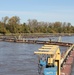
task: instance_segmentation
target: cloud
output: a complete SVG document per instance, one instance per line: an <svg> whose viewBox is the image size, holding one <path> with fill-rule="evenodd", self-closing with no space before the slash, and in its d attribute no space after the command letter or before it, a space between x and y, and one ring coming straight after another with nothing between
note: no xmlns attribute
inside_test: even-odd
<svg viewBox="0 0 74 75"><path fill-rule="evenodd" d="M23 21L30 19L37 19L39 21L47 21L45 22L50 21L51 22L56 21L60 21L67 22L70 21L68 22L73 22L74 17L72 12L65 12L67 11L63 12L65 11L61 12L63 11L59 12L58 11L54 12L56 11L52 12L53 11L47 12L43 12L29 11L0 11L0 17L3 16L1 17L6 16L18 16L22 19L20 20Z"/></svg>
<svg viewBox="0 0 74 75"><path fill-rule="evenodd" d="M26 16L30 16L43 17L49 17L54 18L52 17L56 18L54 17L58 18L63 17L69 17L67 16L72 17L74 17L72 15L74 14L70 14L69 16L69 13L59 12L32 12L34 11L31 12L27 11L29 12L25 11L0 11L0 14L13 15L21 15L22 17L22 15Z"/></svg>
<svg viewBox="0 0 74 75"><path fill-rule="evenodd" d="M53 12L54 13L50 12L31 12L27 11L29 12L25 11L0 11L0 15L1 14L14 15L22 15L35 16L42 16L49 17L47 16L51 17L58 16L62 16L60 14Z"/></svg>

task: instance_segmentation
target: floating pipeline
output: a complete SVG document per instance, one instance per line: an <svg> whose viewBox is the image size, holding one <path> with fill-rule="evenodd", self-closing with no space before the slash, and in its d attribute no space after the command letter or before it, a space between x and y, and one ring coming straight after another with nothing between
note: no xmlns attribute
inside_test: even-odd
<svg viewBox="0 0 74 75"><path fill-rule="evenodd" d="M56 45L63 46L67 46L69 47L73 44L71 43L59 42L53 41L49 41L51 40L47 41L35 40L22 39L9 38L0 38L0 41L10 42L21 43L26 43L30 44L28 43L35 44L45 44Z"/></svg>

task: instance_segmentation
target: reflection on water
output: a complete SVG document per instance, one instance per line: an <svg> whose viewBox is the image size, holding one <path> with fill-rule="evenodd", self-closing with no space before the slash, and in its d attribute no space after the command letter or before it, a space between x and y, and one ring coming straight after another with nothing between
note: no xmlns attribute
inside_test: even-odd
<svg viewBox="0 0 74 75"><path fill-rule="evenodd" d="M4 42L0 42L0 75L38 75L38 73L37 69L38 71L37 66L37 56L32 53L37 50L39 50L37 49L43 46L39 44L32 44L18 43L14 43ZM59 47L61 48L61 52L67 49L68 48L63 47Z"/></svg>

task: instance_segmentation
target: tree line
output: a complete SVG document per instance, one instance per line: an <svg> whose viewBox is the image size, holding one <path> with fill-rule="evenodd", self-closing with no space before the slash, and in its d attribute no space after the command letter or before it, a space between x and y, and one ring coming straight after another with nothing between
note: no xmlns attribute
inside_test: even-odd
<svg viewBox="0 0 74 75"><path fill-rule="evenodd" d="M10 17L6 16L1 18L3 19L0 21L0 32L1 34L14 33L74 33L74 26L72 25L71 24L71 23L62 22L64 23L60 22L53 22L55 23L47 22L42 22L44 21L39 22L35 19L29 19L27 23L25 23L21 24L20 22L20 18L17 16L13 16L9 18Z"/></svg>

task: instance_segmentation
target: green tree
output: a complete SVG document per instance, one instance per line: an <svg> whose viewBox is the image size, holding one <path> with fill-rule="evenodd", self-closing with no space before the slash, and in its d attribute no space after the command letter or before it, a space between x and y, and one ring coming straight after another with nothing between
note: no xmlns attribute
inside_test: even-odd
<svg viewBox="0 0 74 75"><path fill-rule="evenodd" d="M10 18L8 22L9 25L15 25L20 23L20 18L18 16L14 16Z"/></svg>
<svg viewBox="0 0 74 75"><path fill-rule="evenodd" d="M6 34L7 31L4 25L5 24L0 22L0 33L5 34Z"/></svg>

